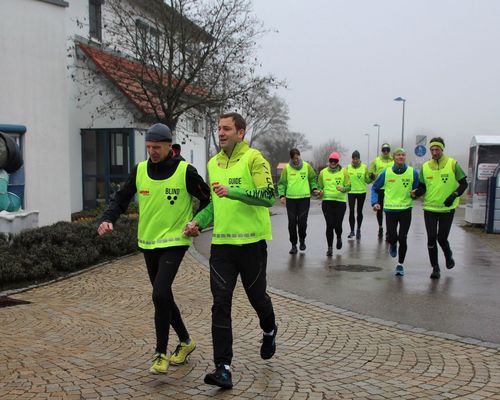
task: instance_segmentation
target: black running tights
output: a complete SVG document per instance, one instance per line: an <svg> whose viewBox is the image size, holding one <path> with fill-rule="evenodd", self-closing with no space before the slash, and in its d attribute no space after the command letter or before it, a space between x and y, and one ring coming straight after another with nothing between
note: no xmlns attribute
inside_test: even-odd
<svg viewBox="0 0 500 400"><path fill-rule="evenodd" d="M145 260L150 280L153 287L152 297L155 310L154 316L156 335L156 351L165 354L167 349L170 324L177 334L180 341L185 341L190 337L181 317L180 312L174 300L172 289L172 285L181 262L188 246L176 246L162 249L143 250Z"/></svg>
<svg viewBox="0 0 500 400"><path fill-rule="evenodd" d="M399 241L398 258L398 262L403 265L407 250L407 236L411 223L411 216L412 209L410 208L402 211L396 211L386 212L387 241L391 245L395 244ZM399 233L398 230L398 223L399 225Z"/></svg>
<svg viewBox="0 0 500 400"><path fill-rule="evenodd" d="M451 258L452 253L448 239L454 216L454 210L447 212L439 212L425 211L424 209L424 218L427 234L428 243L427 243L430 262L433 267L438 265L438 253L437 242L440 245L446 258Z"/></svg>
<svg viewBox="0 0 500 400"><path fill-rule="evenodd" d="M355 222L357 222L357 229L360 230L363 219L363 208L366 197L366 193L358 193L354 194L348 193L349 213L349 221L351 232L354 232L355 228ZM357 216L355 219L355 212L356 211ZM357 202L357 207L355 206Z"/></svg>

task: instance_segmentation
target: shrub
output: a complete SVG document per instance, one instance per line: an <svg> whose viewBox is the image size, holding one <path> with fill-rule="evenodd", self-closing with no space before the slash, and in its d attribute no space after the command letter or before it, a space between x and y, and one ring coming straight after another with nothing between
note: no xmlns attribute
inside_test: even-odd
<svg viewBox="0 0 500 400"><path fill-rule="evenodd" d="M114 226L114 231L101 237L96 232L97 226L95 222L72 223L68 222L59 222L53 225L24 231L14 236L0 235L0 290L16 286L28 284L40 280L48 280L66 273L82 269L109 259L137 251L137 222L134 218L121 217Z"/></svg>

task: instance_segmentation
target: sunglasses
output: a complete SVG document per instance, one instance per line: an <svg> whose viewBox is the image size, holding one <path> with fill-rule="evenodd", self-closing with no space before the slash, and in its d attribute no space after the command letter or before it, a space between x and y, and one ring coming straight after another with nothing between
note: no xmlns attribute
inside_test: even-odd
<svg viewBox="0 0 500 400"><path fill-rule="evenodd" d="M383 151L381 152L390 152L390 149L385 148L381 150Z"/></svg>
<svg viewBox="0 0 500 400"><path fill-rule="evenodd" d="M337 159L329 159L329 162L333 162L337 163L340 161Z"/></svg>

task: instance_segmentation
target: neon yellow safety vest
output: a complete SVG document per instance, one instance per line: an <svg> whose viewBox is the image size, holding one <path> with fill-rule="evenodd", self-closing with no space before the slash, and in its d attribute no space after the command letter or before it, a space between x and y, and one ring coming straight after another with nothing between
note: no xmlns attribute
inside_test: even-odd
<svg viewBox="0 0 500 400"><path fill-rule="evenodd" d="M214 211L214 226L212 238L212 244L229 244L238 245L252 243L262 240L268 240L272 239L272 233L269 209L263 206L248 205L238 200L233 200L226 197L219 197L212 191L212 199ZM226 169L220 168L217 164L216 156L208 162L208 169L210 186L217 182L225 186L230 186L249 190L256 189L248 164L250 157L258 150L250 149L243 154L243 155L236 164Z"/></svg>
<svg viewBox="0 0 500 400"><path fill-rule="evenodd" d="M150 249L189 245L193 240L183 235L183 231L186 225L192 218L192 197L188 192L186 186L186 174L188 163L184 161L180 161L174 174L166 180L152 180L147 173L147 160L138 164L136 179L136 184L139 207L138 240L138 246L143 249Z"/></svg>
<svg viewBox="0 0 500 400"><path fill-rule="evenodd" d="M446 164L442 169L436 170L429 167L429 160L423 164L422 171L426 188L426 192L424 196L423 207L424 210L438 212L447 212L457 207L460 200L457 196L451 206L447 207L443 204L445 200L451 193L457 189L458 185L453 167L456 162L453 158L448 158Z"/></svg>
<svg viewBox="0 0 500 400"><path fill-rule="evenodd" d="M327 167L321 171L324 188L323 191L323 201L334 201L347 202L347 194L339 191L335 188L339 185L344 187L345 179L345 172L342 168L339 171L333 172Z"/></svg>
<svg viewBox="0 0 500 400"><path fill-rule="evenodd" d="M413 201L410 193L412 189L414 178L414 171L412 167L407 167L406 171L402 174L396 174L391 168L385 169L385 178L384 185L385 189L384 202L384 209L393 210L402 210L410 208L413 206Z"/></svg>
<svg viewBox="0 0 500 400"><path fill-rule="evenodd" d="M304 161L302 167L298 170L287 164L287 181L286 198L295 199L307 198L311 197L308 173L308 164Z"/></svg>
<svg viewBox="0 0 500 400"><path fill-rule="evenodd" d="M351 189L349 193L354 194L359 194L367 192L366 186L367 186L365 179L367 171L367 165L362 163L356 168L350 164L347 166L347 170L350 177L351 183Z"/></svg>
<svg viewBox="0 0 500 400"><path fill-rule="evenodd" d="M394 160L390 159L385 159L379 156L374 160L375 166L375 173L378 175L387 168L393 166L394 164Z"/></svg>

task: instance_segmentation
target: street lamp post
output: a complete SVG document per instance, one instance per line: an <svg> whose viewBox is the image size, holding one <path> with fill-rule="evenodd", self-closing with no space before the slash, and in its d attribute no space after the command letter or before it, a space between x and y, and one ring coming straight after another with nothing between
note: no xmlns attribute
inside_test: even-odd
<svg viewBox="0 0 500 400"><path fill-rule="evenodd" d="M367 152L367 163L369 163L370 157L370 135L368 134L363 134L368 137Z"/></svg>
<svg viewBox="0 0 500 400"><path fill-rule="evenodd" d="M379 146L380 146L379 142L380 136L380 129L381 125L377 123L372 126L377 127L377 152L381 151L380 150Z"/></svg>
<svg viewBox="0 0 500 400"><path fill-rule="evenodd" d="M403 102L402 119L402 130L401 143L401 147L404 147L404 129L405 111L405 105L406 99L405 99L401 97L398 97L393 100L396 101Z"/></svg>

